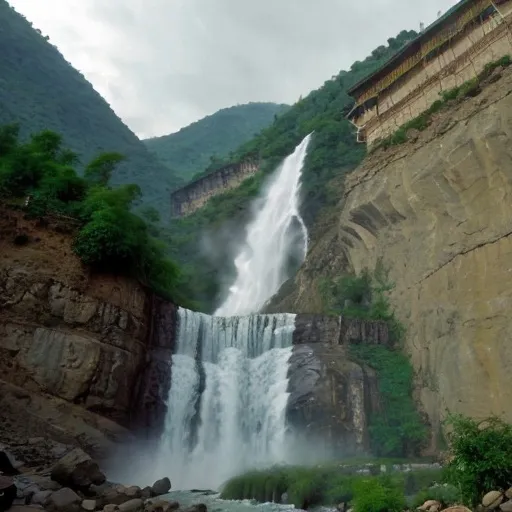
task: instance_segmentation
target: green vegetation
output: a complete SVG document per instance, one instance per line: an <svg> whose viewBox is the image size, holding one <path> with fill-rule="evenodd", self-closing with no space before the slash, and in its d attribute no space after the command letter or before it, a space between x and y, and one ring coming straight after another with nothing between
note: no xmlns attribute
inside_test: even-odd
<svg viewBox="0 0 512 512"><path fill-rule="evenodd" d="M450 415L447 420L447 425L451 430L448 434L448 439L453 457L447 468L447 480L460 491L463 502L471 506L478 504L485 493L491 490L506 490L512 485L512 426L495 417L492 417L482 421L478 421L459 415Z"/></svg>
<svg viewBox="0 0 512 512"><path fill-rule="evenodd" d="M512 426L496 418L489 418L483 421L476 421L460 415L450 415L445 424L452 430L448 436L452 460L444 469L425 469L402 472L393 470L392 465L405 461L398 459L375 459L363 465L369 470L370 476L355 473L364 463L355 464L345 461L315 466L277 466L267 470L251 471L230 480L223 486L221 497L225 499L254 499L260 502L282 502L283 493L287 493L288 502L304 509L318 505L331 506L349 502L356 512L386 512L415 509L428 500L437 500L445 507L463 503L469 506L475 506L489 490L508 490L512 481ZM380 473L381 464L386 466L386 472Z"/></svg>
<svg viewBox="0 0 512 512"><path fill-rule="evenodd" d="M250 203L258 194L262 184L267 177L287 155L291 153L305 136L314 131L303 173L302 191L303 195L302 213L307 224L311 226L322 208L332 207L337 201L341 191L327 185L333 178L345 175L356 167L366 154L366 146L357 143L354 129L346 117L354 102L347 92L350 87L378 68L406 43L417 35L415 31L402 31L397 37L388 39L388 45L378 47L365 61L353 63L349 71L343 71L326 82L322 87L302 98L287 111L280 115L271 126L265 129L256 137L233 152L231 156L232 161L255 159L261 162L261 172L248 179L238 188L212 198L205 207L184 219L173 221L166 236L173 241L174 255L182 265L191 296L200 302L202 310L211 311L219 300L220 284L219 276L225 277L233 272L230 244L219 244L218 251L202 251L199 241L207 231L213 239L219 238L221 227L228 221L231 233L240 232L250 213Z"/></svg>
<svg viewBox="0 0 512 512"><path fill-rule="evenodd" d="M333 280L324 279L319 282L320 292L323 302L323 308L327 314L342 315L351 318L357 318L373 320L381 320L387 322L389 325L392 342L400 342L404 333L403 327L396 317L389 301L388 294L395 286L389 280L388 271L379 260L373 273L365 269L358 276L347 274Z"/></svg>
<svg viewBox="0 0 512 512"><path fill-rule="evenodd" d="M381 481L361 480L356 482L354 486L354 495L353 504L354 512L398 512L404 509L406 504L403 492L397 485L393 485L391 479L386 482Z"/></svg>
<svg viewBox="0 0 512 512"><path fill-rule="evenodd" d="M263 129L267 127L281 114L288 110L290 106L271 103L249 103L219 110L214 114L206 117L172 134L164 136L147 139L143 141L149 150L155 154L159 159L185 181L189 181L205 173L215 170L231 159L229 154L255 136Z"/></svg>
<svg viewBox="0 0 512 512"><path fill-rule="evenodd" d="M497 67L508 67L512 62L510 55L506 55L496 61L487 64L482 72L476 77L452 89L440 93L441 99L436 101L425 111L415 118L402 125L396 132L376 143L373 148L374 150L380 147L386 148L407 142L409 137L408 132L411 130L423 131L429 126L433 115L445 108L453 101L461 101L468 97L473 97L477 95L481 92L481 84Z"/></svg>
<svg viewBox="0 0 512 512"><path fill-rule="evenodd" d="M112 181L116 184L137 183L143 192L143 200L155 206L165 217L169 215L169 191L181 183L180 179L154 157L137 137L116 115L105 100L98 94L82 75L71 66L54 46L22 16L15 12L5 0L0 0L0 69L2 80L0 91L0 124L20 123L22 140L28 140L31 133L49 129L62 135L64 144L80 157L80 161L75 162L76 168L81 174L84 165L96 155L108 148L123 154L126 158L118 167Z"/></svg>
<svg viewBox="0 0 512 512"><path fill-rule="evenodd" d="M78 227L74 249L83 262L97 270L118 273L133 276L165 297L170 298L176 297L179 274L176 264L166 257L163 245L151 236L150 229L142 219L130 211L133 205L140 200L141 192L137 185L109 186L109 181L116 167L124 158L118 153L101 153L85 167L84 177L79 176L73 167L77 160L76 154L63 147L62 137L54 132L46 130L33 134L27 142L19 142L19 125L7 125L0 128L0 199L15 205L20 204L16 199L30 198L28 204L24 207L30 217L42 217L49 214L57 214L70 217Z"/></svg>
<svg viewBox="0 0 512 512"><path fill-rule="evenodd" d="M224 485L221 495L222 499L254 499L260 502L274 501L280 503L285 492L288 496L288 502L293 504L298 508L306 509L318 505L330 506L351 502L356 511L365 512L369 510L377 512L397 511L405 509L405 494L412 495L425 488L429 488L442 477L439 470L423 470L406 473L396 472L372 476L355 474L354 467L337 464L330 464L316 467L300 466L279 466L266 470L252 471L231 479ZM379 472L379 460L373 460L374 464L370 467Z"/></svg>
<svg viewBox="0 0 512 512"><path fill-rule="evenodd" d="M374 369L377 373L379 393L381 399L380 410L370 416L368 427L372 452L378 456L404 456L417 454L426 439L428 432L423 422L412 397L413 385L413 368L407 356L397 349L392 349L378 345L361 345L350 345L350 358Z"/></svg>
<svg viewBox="0 0 512 512"><path fill-rule="evenodd" d="M419 507L429 500L434 500L438 501L442 504L443 508L455 505L456 504L462 503L462 498L459 490L454 485L446 484L436 484L430 487L420 490L414 497L412 504L415 509Z"/></svg>
<svg viewBox="0 0 512 512"><path fill-rule="evenodd" d="M360 318L372 320L382 320L388 323L390 329L391 341L395 343L394 348L378 345L354 344L350 346L350 355L352 359L375 369L378 377L379 392L382 402L380 411L371 415L369 425L370 444L373 454L379 456L408 456L417 454L426 438L427 430L416 407L412 396L414 375L412 366L408 358L398 347L404 333L403 327L396 317L389 302L388 293L394 286L389 282L388 273L379 261L374 274L365 269L359 276L346 275L332 281L324 280L321 284L321 292L325 302L325 308L328 313L353 318Z"/></svg>

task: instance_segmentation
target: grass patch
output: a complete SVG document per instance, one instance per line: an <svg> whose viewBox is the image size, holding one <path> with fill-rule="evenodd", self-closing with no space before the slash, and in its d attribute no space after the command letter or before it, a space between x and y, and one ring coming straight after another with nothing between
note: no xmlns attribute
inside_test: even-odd
<svg viewBox="0 0 512 512"><path fill-rule="evenodd" d="M283 496L287 496L287 502L298 508L305 509L318 505L329 506L352 502L354 507L360 510L403 510L407 484L415 492L439 480L440 470L424 470L405 473L396 472L372 476L355 474L355 468L333 465L310 467L298 466L280 466L265 470L249 472L228 481L221 492L221 498L234 500L253 499L259 502L272 502L281 503ZM376 468L381 466L376 464Z"/></svg>

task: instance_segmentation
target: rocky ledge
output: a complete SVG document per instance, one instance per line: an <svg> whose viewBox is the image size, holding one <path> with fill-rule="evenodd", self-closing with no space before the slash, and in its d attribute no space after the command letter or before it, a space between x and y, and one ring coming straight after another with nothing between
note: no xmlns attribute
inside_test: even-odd
<svg viewBox="0 0 512 512"><path fill-rule="evenodd" d="M183 509L179 503L159 498L170 491L171 485L169 478L165 477L157 481L153 485L142 488L135 485L127 486L109 482L96 461L79 448L39 438L31 438L24 444L0 445L0 511L9 510L13 512L37 512L43 510L51 512L92 512L96 511L113 512L168 512L172 511L195 512L207 512L206 504L199 504Z"/></svg>

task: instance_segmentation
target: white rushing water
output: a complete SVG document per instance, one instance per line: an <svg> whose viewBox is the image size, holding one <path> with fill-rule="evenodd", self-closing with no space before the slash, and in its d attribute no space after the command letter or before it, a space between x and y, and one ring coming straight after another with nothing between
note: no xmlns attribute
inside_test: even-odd
<svg viewBox="0 0 512 512"><path fill-rule="evenodd" d="M301 173L310 138L309 134L276 171L259 201L244 244L235 261L237 277L225 301L212 316L180 309L178 336L172 361L172 373L167 415L154 469L158 474L170 476L174 489L206 488L215 489L228 479L249 469L266 467L287 461L286 414L288 378L288 362L291 355L295 316L287 314L271 315L255 315L277 291L287 277L287 266L290 256L298 256L303 261L307 250L307 231L299 212L299 194Z"/></svg>
<svg viewBox="0 0 512 512"><path fill-rule="evenodd" d="M295 316L287 314L221 318L179 309L179 335L172 363L172 381L165 427L159 451L158 471L170 476L174 489L204 488L215 489L229 478L249 469L268 466L286 461L286 417L288 360L290 356Z"/></svg>
<svg viewBox="0 0 512 512"><path fill-rule="evenodd" d="M265 304L278 290L285 280L289 277L286 272L288 259L292 253L298 251L301 262L305 259L307 250L308 236L306 227L299 212L300 187L301 173L311 135L310 133L283 162L267 186L265 194L254 214L253 221L248 225L246 240L235 260L237 275L234 283L230 288L227 298L214 314L219 316L245 315L260 311Z"/></svg>

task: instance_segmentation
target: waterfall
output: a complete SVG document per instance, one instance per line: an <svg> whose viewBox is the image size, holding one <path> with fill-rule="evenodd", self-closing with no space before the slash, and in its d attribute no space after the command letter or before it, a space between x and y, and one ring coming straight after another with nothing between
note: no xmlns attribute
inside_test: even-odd
<svg viewBox="0 0 512 512"><path fill-rule="evenodd" d="M201 488L215 489L229 478L250 469L287 462L286 414L288 378L288 362L291 355L295 316L290 314L268 315L255 315L277 291L287 277L288 259L296 253L302 262L307 252L307 230L299 212L300 177L310 137L309 134L284 161L268 184L254 211L254 218L248 227L246 240L235 260L237 276L225 301L212 316L180 309L178 332L172 363L172 373L167 415L155 466L161 474L169 474L174 489Z"/></svg>
<svg viewBox="0 0 512 512"><path fill-rule="evenodd" d="M263 467L286 461L286 433L285 414L287 399L287 364L290 357L295 316L290 314L262 315L222 318L179 309L179 333L172 363L172 378L167 417L159 450L159 470L170 476L174 489L201 488L215 489L230 477L252 468Z"/></svg>
<svg viewBox="0 0 512 512"><path fill-rule="evenodd" d="M298 251L301 263L306 256L308 239L307 229L299 212L300 186L301 173L311 135L310 133L284 161L278 169L272 180L268 183L264 197L259 201L252 221L248 226L246 240L235 260L237 275L226 299L214 314L220 316L243 315L258 312L275 293L287 278L287 262L292 253Z"/></svg>

